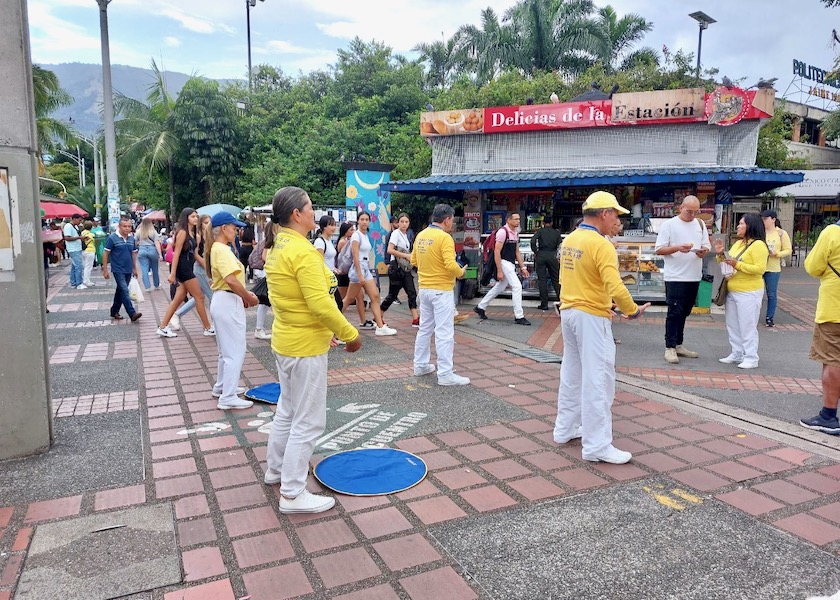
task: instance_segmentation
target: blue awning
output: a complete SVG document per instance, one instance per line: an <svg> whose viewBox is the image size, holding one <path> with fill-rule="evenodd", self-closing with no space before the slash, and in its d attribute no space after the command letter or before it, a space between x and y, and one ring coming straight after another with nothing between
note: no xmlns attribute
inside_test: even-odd
<svg viewBox="0 0 840 600"><path fill-rule="evenodd" d="M699 168L645 168L598 170L574 170L539 172L526 172L448 175L439 175L410 180L387 182L379 186L383 191L431 195L466 190L506 190L545 189L569 187L585 187L609 185L678 184L701 182L716 182L719 187L727 187L732 195L756 195L784 185L802 182L805 174L801 172L766 169L755 167L703 167Z"/></svg>

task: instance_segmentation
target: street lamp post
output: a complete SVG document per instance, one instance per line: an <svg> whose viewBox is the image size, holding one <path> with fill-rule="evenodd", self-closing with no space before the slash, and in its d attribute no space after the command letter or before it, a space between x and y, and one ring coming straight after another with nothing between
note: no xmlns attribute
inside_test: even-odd
<svg viewBox="0 0 840 600"><path fill-rule="evenodd" d="M246 17L247 39L248 67L248 86L250 91L252 87L252 68L251 45L250 13L250 8L255 7L257 0L245 0L246 8Z"/></svg>
<svg viewBox="0 0 840 600"><path fill-rule="evenodd" d="M697 11L688 15L689 16L698 22L699 28L699 32L696 69L696 78L699 84L700 78L701 52L703 31L708 28L709 25L714 23L717 21L702 11Z"/></svg>

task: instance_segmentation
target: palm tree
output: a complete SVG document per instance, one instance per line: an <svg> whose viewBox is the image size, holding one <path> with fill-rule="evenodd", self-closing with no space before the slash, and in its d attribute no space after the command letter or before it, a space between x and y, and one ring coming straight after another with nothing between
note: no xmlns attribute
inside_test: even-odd
<svg viewBox="0 0 840 600"><path fill-rule="evenodd" d="M155 171L167 170L169 178L169 213L171 218L175 212L174 158L179 142L174 130L173 110L175 102L167 89L164 75L152 59L153 82L147 87L147 103L125 96L117 91L115 95L115 113L121 117L115 124L118 140L118 152L122 176L140 169L147 171L150 179Z"/></svg>
<svg viewBox="0 0 840 600"><path fill-rule="evenodd" d="M511 28L501 24L494 10L490 6L481 12L481 28L470 25L461 26L455 35L455 51L462 61L462 70L474 72L477 84L482 85L493 79L511 64L511 60L514 54L516 45L514 34Z"/></svg>
<svg viewBox="0 0 840 600"><path fill-rule="evenodd" d="M603 65L606 73L612 73L618 70L624 70L638 63L646 62L658 64L658 56L655 50L646 47L635 51L631 51L632 47L643 38L644 34L652 30L653 24L636 14L631 13L625 15L619 19L613 8L608 5L598 10L597 27L597 38L598 42L595 52L595 56Z"/></svg>
<svg viewBox="0 0 840 600"><path fill-rule="evenodd" d="M74 139L74 133L69 126L49 116L58 108L72 104L73 98L62 88L58 79L54 72L44 69L33 63L32 68L36 128L39 159L45 153L53 153L57 150L56 141L58 140L68 144Z"/></svg>

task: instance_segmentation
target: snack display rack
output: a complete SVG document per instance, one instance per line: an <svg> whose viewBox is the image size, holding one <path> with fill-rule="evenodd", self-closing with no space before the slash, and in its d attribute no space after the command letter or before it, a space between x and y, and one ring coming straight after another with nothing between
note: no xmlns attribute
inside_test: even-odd
<svg viewBox="0 0 840 600"><path fill-rule="evenodd" d="M663 257L654 254L655 236L645 236L643 237L618 237L614 239L617 249L620 276L630 292L634 300L638 302L660 302L665 300L664 265Z"/></svg>

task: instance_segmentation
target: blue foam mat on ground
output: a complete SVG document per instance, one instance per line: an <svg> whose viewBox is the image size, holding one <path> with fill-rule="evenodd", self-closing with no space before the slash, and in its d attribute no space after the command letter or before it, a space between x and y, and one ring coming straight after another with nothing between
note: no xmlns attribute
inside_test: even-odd
<svg viewBox="0 0 840 600"><path fill-rule="evenodd" d="M280 384L275 382L271 383L263 384L247 390L244 395L249 400L272 404L277 405L281 391Z"/></svg>
<svg viewBox="0 0 840 600"><path fill-rule="evenodd" d="M411 453L396 449L386 448L361 448L336 453L325 458L315 466L314 475L323 485L338 493L357 496L372 496L396 493L412 487L422 481L428 472L424 461Z"/></svg>

